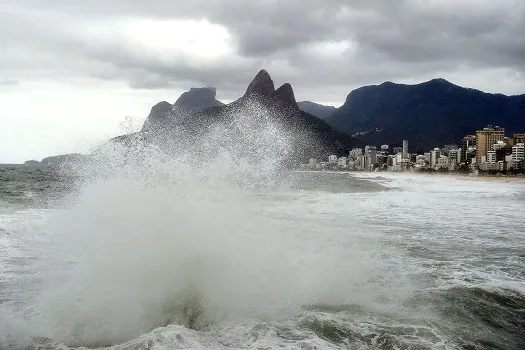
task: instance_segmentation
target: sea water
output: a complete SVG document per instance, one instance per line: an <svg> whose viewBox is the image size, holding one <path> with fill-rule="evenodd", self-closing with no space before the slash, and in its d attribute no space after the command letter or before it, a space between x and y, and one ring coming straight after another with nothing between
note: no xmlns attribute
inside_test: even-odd
<svg viewBox="0 0 525 350"><path fill-rule="evenodd" d="M0 348L61 349L82 347L122 349L241 348L456 349L521 349L525 343L525 183L496 183L436 176L344 173L283 173L280 184L243 190L243 186L208 182L205 175L198 181L188 179L186 171L160 167L155 177L140 174L110 177L79 183L47 167L1 166L0 246Z"/></svg>

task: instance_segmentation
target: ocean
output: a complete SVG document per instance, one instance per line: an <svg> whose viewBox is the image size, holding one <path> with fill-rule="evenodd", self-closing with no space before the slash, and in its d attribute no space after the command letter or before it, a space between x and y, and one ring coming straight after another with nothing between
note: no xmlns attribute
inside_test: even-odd
<svg viewBox="0 0 525 350"><path fill-rule="evenodd" d="M0 349L262 349L525 349L525 183L477 181L440 176L382 173L272 172L240 174L220 162L213 162L202 172L164 162L135 171L119 171L79 175L40 166L0 165Z"/></svg>

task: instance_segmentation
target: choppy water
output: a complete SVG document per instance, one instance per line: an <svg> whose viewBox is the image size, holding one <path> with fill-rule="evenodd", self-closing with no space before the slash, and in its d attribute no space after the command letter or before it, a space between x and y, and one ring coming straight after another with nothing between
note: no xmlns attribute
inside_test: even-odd
<svg viewBox="0 0 525 350"><path fill-rule="evenodd" d="M80 347L122 349L270 349L279 348L328 349L525 349L525 183L494 183L412 175L299 173L283 175L289 179L268 187L239 191L237 187L190 181L185 177L164 170L144 177L114 177L80 184L47 168L0 166L0 348L63 349Z"/></svg>

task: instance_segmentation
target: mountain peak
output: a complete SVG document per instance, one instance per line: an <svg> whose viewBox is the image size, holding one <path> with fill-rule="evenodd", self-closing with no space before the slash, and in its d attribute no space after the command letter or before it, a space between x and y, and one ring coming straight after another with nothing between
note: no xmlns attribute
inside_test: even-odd
<svg viewBox="0 0 525 350"><path fill-rule="evenodd" d="M213 87L204 87L202 88L192 88L188 91L182 93L173 106L195 109L200 109L223 104L216 100L216 89Z"/></svg>
<svg viewBox="0 0 525 350"><path fill-rule="evenodd" d="M453 84L448 81L442 78L437 78L433 79L427 82L430 83L434 83L438 84L436 83L443 84L451 85Z"/></svg>
<svg viewBox="0 0 525 350"><path fill-rule="evenodd" d="M270 95L275 92L274 84L269 74L266 70L262 69L255 77L249 85L246 91L245 95L261 95L266 96Z"/></svg>
<svg viewBox="0 0 525 350"><path fill-rule="evenodd" d="M292 106L297 109L299 108L296 101L292 87L289 83L285 83L275 91L275 96L281 100L284 101Z"/></svg>
<svg viewBox="0 0 525 350"><path fill-rule="evenodd" d="M172 106L169 102L165 101L161 101L153 106L150 113L151 114L161 115L169 112L172 110Z"/></svg>

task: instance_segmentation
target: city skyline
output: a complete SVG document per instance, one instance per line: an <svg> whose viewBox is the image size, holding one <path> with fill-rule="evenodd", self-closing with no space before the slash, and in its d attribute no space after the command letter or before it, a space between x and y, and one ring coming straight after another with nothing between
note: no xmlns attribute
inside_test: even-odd
<svg viewBox="0 0 525 350"><path fill-rule="evenodd" d="M465 135L459 144L443 145L424 152L408 153L409 147L409 140L401 140L402 146L390 147L390 145L381 145L379 153L376 145L369 145L362 147L356 147L349 151L348 156L339 157L332 155L328 157L328 162L319 162L316 158L311 158L308 164L303 164L301 168L324 169L336 166L341 170L368 171L386 170L395 171L421 170L471 171L498 172L506 171L525 172L525 132L516 133L511 136L505 136L504 127L489 125L475 132L476 136L472 135Z"/></svg>

